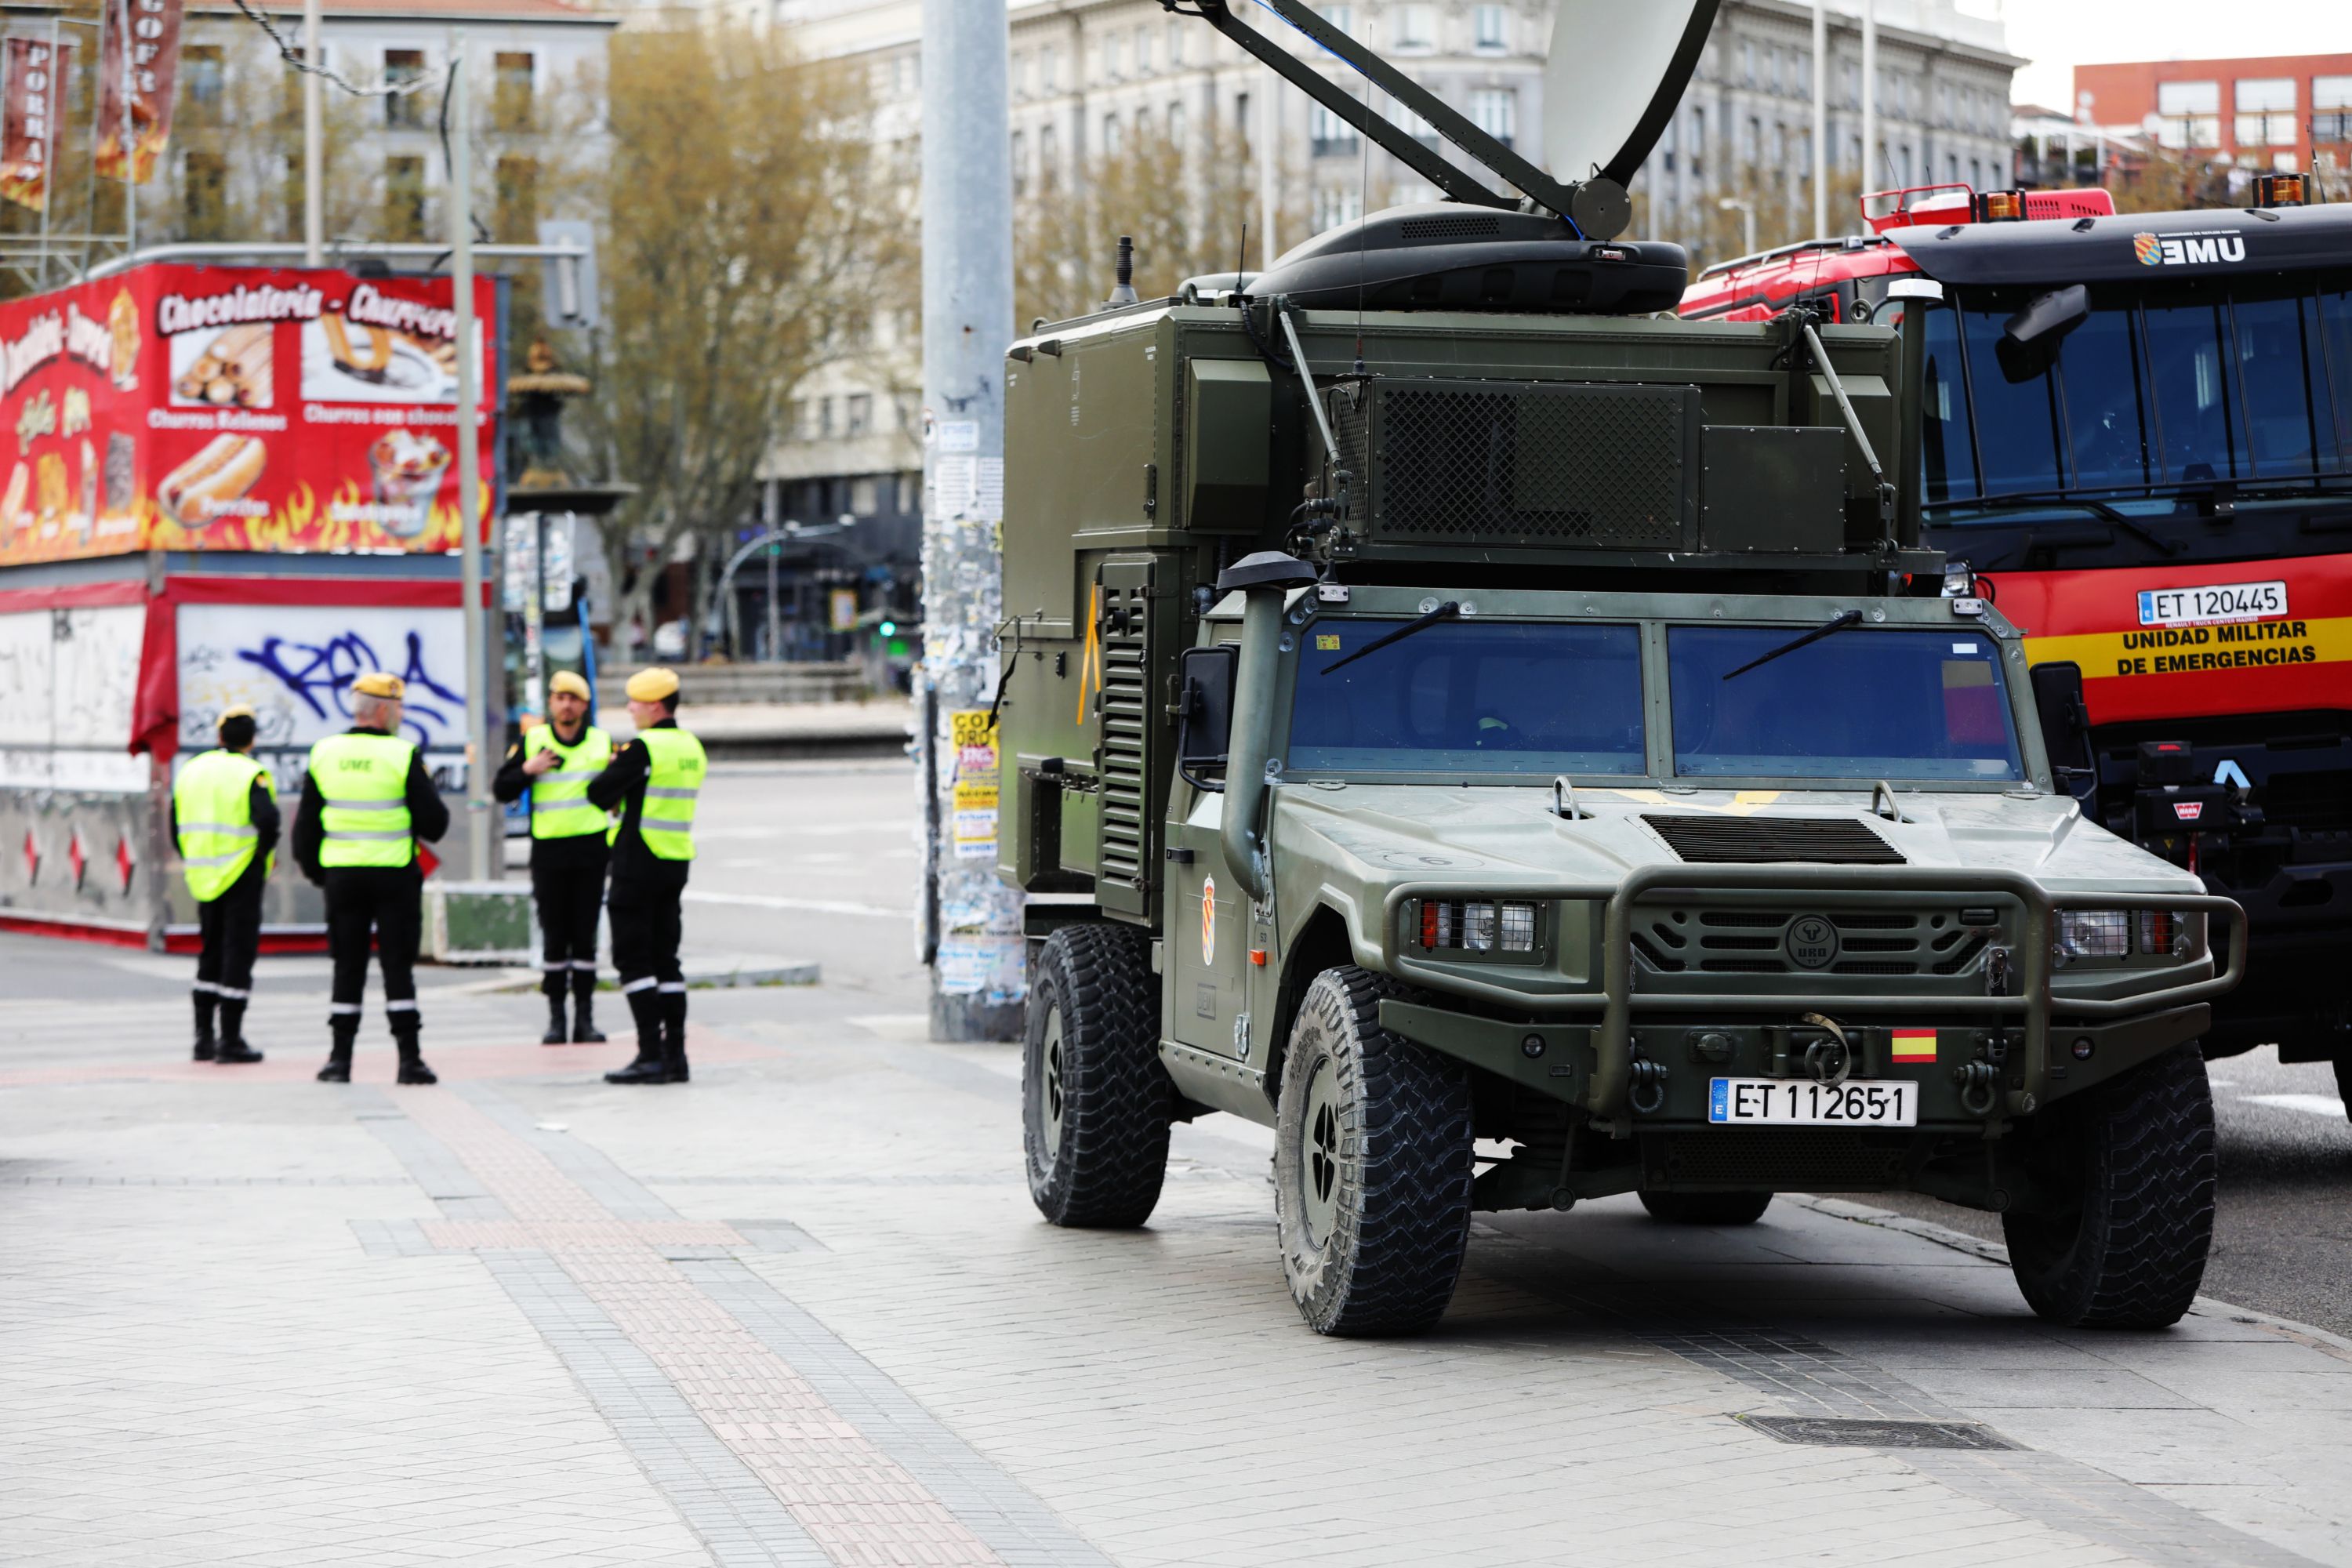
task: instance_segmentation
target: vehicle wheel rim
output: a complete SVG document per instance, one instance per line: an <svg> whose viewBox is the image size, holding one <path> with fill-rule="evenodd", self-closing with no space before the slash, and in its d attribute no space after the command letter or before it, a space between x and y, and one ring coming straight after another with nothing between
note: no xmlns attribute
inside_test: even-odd
<svg viewBox="0 0 2352 1568"><path fill-rule="evenodd" d="M1318 1247L1330 1236L1338 1215L1339 1193L1340 1109L1335 1075L1328 1059L1317 1066L1305 1100L1298 1171L1301 1214L1311 1242Z"/></svg>
<svg viewBox="0 0 2352 1568"><path fill-rule="evenodd" d="M1040 1110L1046 1160L1049 1164L1058 1154L1066 1107L1063 1072L1063 1027L1058 1007L1048 1010L1041 1040L1042 1079L1040 1089Z"/></svg>

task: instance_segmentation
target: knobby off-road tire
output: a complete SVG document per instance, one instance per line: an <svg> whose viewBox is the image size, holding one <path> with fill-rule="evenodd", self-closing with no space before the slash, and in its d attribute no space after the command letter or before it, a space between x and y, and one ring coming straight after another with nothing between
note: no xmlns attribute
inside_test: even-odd
<svg viewBox="0 0 2352 1568"><path fill-rule="evenodd" d="M2033 1130L2035 1176L2068 1206L2061 1211L2005 1214L2004 1229L2014 1275L2026 1301L2040 1317L2067 1326L2154 1329L2172 1325L2189 1309L2201 1281L2211 1238L2216 1169L2213 1110L2204 1061L2190 1044L2051 1108Z"/></svg>
<svg viewBox="0 0 2352 1568"><path fill-rule="evenodd" d="M1279 1090L1275 1173L1276 1207L1283 1269L1295 1300L1308 1324L1320 1333L1352 1336L1419 1333L1438 1321L1455 1289L1468 1238L1473 1167L1472 1099L1465 1068L1381 1028L1378 1001L1394 991L1389 981L1351 965L1323 971L1307 988L1291 1033Z"/></svg>
<svg viewBox="0 0 2352 1568"><path fill-rule="evenodd" d="M1645 1190L1639 1194L1641 1203L1652 1217L1664 1223L1696 1226L1736 1226L1755 1223L1766 1211L1774 1197L1770 1192L1737 1192L1700 1193L1654 1192Z"/></svg>
<svg viewBox="0 0 2352 1568"><path fill-rule="evenodd" d="M1029 1000L1024 1064L1024 1136L1030 1191L1040 1214L1055 1226L1093 1228L1134 1227L1148 1220L1162 1190L1174 1105L1172 1087L1159 1061L1160 983L1150 968L1149 934L1136 928L1089 922L1060 928L1044 944Z"/></svg>

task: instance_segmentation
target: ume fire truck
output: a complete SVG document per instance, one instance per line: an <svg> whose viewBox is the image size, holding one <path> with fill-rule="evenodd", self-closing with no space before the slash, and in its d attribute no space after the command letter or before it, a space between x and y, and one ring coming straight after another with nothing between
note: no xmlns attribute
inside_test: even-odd
<svg viewBox="0 0 2352 1568"><path fill-rule="evenodd" d="M2216 1005L2209 1057L2274 1041L2285 1061L2330 1059L2352 1100L2352 1027L2344 961L2352 957L2352 207L2311 206L2302 175L2257 178L2250 208L2116 215L2105 190L1981 193L1947 184L1865 197L1871 235L1810 241L1710 268L1684 297L1683 317L1760 321L1799 305L1829 321L1900 324L1906 353L1924 356L1923 490L1927 541L1949 552L1948 593L1983 595L2025 630L2034 667L2079 666L2092 742L2072 781L2087 814L2203 877L2210 889L2241 901L2253 922L2248 984Z"/></svg>

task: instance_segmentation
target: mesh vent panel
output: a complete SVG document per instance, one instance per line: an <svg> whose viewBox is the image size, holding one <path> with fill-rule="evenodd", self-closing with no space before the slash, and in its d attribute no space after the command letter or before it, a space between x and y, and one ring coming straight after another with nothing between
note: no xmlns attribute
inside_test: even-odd
<svg viewBox="0 0 2352 1568"><path fill-rule="evenodd" d="M1643 818L1685 862L1741 864L1799 862L1834 864L1904 864L1905 856L1857 818L1812 819L1643 814Z"/></svg>
<svg viewBox="0 0 2352 1568"><path fill-rule="evenodd" d="M1465 215L1411 219L1402 224L1402 237L1407 239L1468 237L1500 235L1500 222L1498 216Z"/></svg>
<svg viewBox="0 0 2352 1568"><path fill-rule="evenodd" d="M1690 474L1686 458L1695 400L1675 387L1374 382L1368 389L1370 408L1349 409L1354 391L1334 396L1335 434L1362 482L1370 539L1405 542L1490 542L1621 549L1673 549L1684 544Z"/></svg>

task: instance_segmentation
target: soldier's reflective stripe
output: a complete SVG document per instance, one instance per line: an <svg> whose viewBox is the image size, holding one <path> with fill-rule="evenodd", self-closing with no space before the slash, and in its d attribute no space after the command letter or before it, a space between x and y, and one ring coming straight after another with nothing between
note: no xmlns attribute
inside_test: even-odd
<svg viewBox="0 0 2352 1568"><path fill-rule="evenodd" d="M331 1015L358 1015L363 1012L362 1004L331 1003Z"/></svg>
<svg viewBox="0 0 2352 1568"><path fill-rule="evenodd" d="M558 769L537 776L534 784L544 784L592 780L600 774L601 770L586 769Z"/></svg>
<svg viewBox="0 0 2352 1568"><path fill-rule="evenodd" d="M257 851L258 827L252 822L251 794L256 783L275 793L268 771L249 756L216 748L188 759L173 784L173 799L184 877L193 896L204 903L219 898L242 877Z"/></svg>
<svg viewBox="0 0 2352 1568"><path fill-rule="evenodd" d="M593 726L585 727L577 742L567 747L555 735L551 725L541 725L525 736L522 750L526 761L542 752L552 753L561 765L530 780L527 795L531 835L536 839L579 837L607 831L608 815L587 799L587 786L610 762L614 748L605 731Z"/></svg>
<svg viewBox="0 0 2352 1568"><path fill-rule="evenodd" d="M698 788L660 787L649 787L644 792L647 798L687 800L691 801L698 798Z"/></svg>
<svg viewBox="0 0 2352 1568"><path fill-rule="evenodd" d="M670 832L681 834L691 833L692 818L667 818L641 815L640 823L641 831Z"/></svg>
<svg viewBox="0 0 2352 1568"><path fill-rule="evenodd" d="M648 976L625 983L621 987L623 994L627 994L656 987L658 984L657 978Z"/></svg>
<svg viewBox="0 0 2352 1568"><path fill-rule="evenodd" d="M415 857L405 791L417 750L412 743L391 736L356 731L325 739L312 748L307 768L322 802L320 864L328 868L397 868L412 864Z"/></svg>

